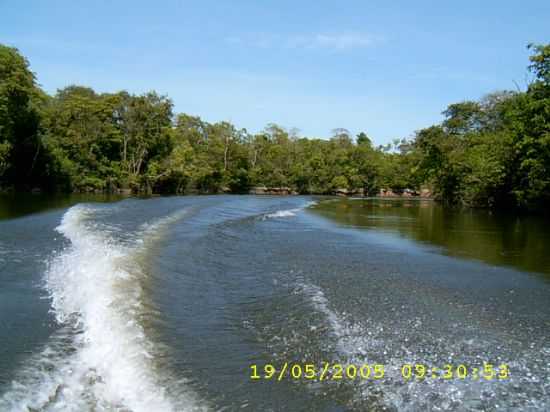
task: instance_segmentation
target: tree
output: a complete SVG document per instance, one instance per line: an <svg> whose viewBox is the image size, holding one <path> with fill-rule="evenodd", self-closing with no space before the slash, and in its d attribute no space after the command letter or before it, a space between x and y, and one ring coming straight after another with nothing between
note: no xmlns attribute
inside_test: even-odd
<svg viewBox="0 0 550 412"><path fill-rule="evenodd" d="M44 159L40 136L40 106L46 98L45 94L37 87L35 76L30 70L28 61L14 48L8 47L0 44L0 182L4 185L13 185L17 187L26 187L41 183L45 184L42 174Z"/></svg>
<svg viewBox="0 0 550 412"><path fill-rule="evenodd" d="M529 69L534 73L536 77L538 82L548 85L550 84L550 44L542 45L537 45L532 43L528 45L528 49L535 51L529 58L531 62Z"/></svg>
<svg viewBox="0 0 550 412"><path fill-rule="evenodd" d="M122 137L121 152L121 164L125 179L124 186L131 186L135 188L139 186L141 173L147 169L149 161L165 156L171 152L171 146L170 131L172 127L172 110L173 104L171 100L165 96L161 96L154 92L150 92L139 96L131 95L125 92L119 94L119 104L116 112L118 117L117 122Z"/></svg>
<svg viewBox="0 0 550 412"><path fill-rule="evenodd" d="M269 123L261 133L252 135L228 122L209 123L196 116L180 113L174 120L171 100L154 92L136 95L123 91L115 94L95 92L92 88L72 85L59 90L52 98L40 90L26 60L16 49L0 45L0 186L24 189L35 187L72 191L109 191L131 187L134 191L167 193L204 192L213 193L221 191L246 192L250 185L283 186L301 193L330 193L339 188L374 194L382 187L398 191L429 186L440 200L448 204L463 204L487 207L547 208L550 202L550 45L528 45L531 52L529 68L535 77L525 91L499 91L487 95L478 101L463 101L449 105L443 112L445 118L441 123L419 130L412 140L395 138L392 143L375 148L366 133L360 132L354 141L346 128L333 129L330 140L300 137L297 130Z"/></svg>
<svg viewBox="0 0 550 412"><path fill-rule="evenodd" d="M422 180L432 185L437 196L443 201L449 204L455 203L461 201L460 192L460 184L463 178L463 150L467 143L459 137L447 134L444 127L440 126L432 126L416 132L415 146L422 154L420 160L419 169L422 170L423 176Z"/></svg>
<svg viewBox="0 0 550 412"><path fill-rule="evenodd" d="M204 173L205 168L197 164L196 157L193 148L189 142L175 131L171 135L171 151L167 156L152 160L148 163L147 170L147 180L153 191L161 193L184 193L188 186L194 181L202 179L201 173Z"/></svg>
<svg viewBox="0 0 550 412"><path fill-rule="evenodd" d="M120 132L116 124L115 109L118 101L117 96L106 94L98 95L90 88L72 85L60 90L44 109L44 116L43 125L45 130L44 141L50 156L50 168L55 176L58 184L65 186L70 190L84 191L95 190L107 190L118 181L120 174L119 162Z"/></svg>
<svg viewBox="0 0 550 412"><path fill-rule="evenodd" d="M372 146L372 142L368 136L363 132L360 132L357 136L357 137L356 141L358 145L365 145Z"/></svg>
<svg viewBox="0 0 550 412"><path fill-rule="evenodd" d="M482 119L481 121L482 111L479 102L467 101L463 102L449 105L443 113L446 117L445 121L443 122L443 126L448 133L463 135L467 133L476 132L480 130L482 126Z"/></svg>

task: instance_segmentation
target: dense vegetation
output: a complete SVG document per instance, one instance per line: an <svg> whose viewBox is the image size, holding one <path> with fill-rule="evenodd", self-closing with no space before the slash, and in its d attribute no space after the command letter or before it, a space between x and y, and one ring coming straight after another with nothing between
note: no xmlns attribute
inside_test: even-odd
<svg viewBox="0 0 550 412"><path fill-rule="evenodd" d="M525 91L509 91L490 94L479 101L466 101L450 105L444 112L445 120L440 124L417 131L413 139L396 139L392 145L374 147L366 133L360 133L354 140L346 129L336 129L330 140L303 138L294 131L272 124L256 135L226 122L210 123L186 114L174 114L172 100L153 92L138 96L124 92L99 94L87 87L69 86L50 96L40 89L26 59L15 49L0 45L0 186L3 190L100 191L131 190L135 192L180 193L246 192L252 186L285 187L300 193L332 193L336 190L361 191L372 195L382 188L398 191L428 188L439 199L450 204L541 209L550 204L550 45L531 46L530 70L535 77Z"/></svg>

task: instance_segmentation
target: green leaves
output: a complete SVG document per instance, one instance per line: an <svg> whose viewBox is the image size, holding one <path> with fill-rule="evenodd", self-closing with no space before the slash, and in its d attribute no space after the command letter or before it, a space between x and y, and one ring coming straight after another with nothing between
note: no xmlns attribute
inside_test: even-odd
<svg viewBox="0 0 550 412"><path fill-rule="evenodd" d="M8 141L4 141L0 143L0 175L1 177L10 166L10 153L12 148L12 144Z"/></svg>
<svg viewBox="0 0 550 412"><path fill-rule="evenodd" d="M42 163L41 146L39 135L40 114L37 108L44 96L36 85L34 74L29 70L27 61L16 49L0 45L0 184L18 186L32 186L40 179L35 166Z"/></svg>
<svg viewBox="0 0 550 412"><path fill-rule="evenodd" d="M536 45L532 43L528 45L528 49L534 50L534 54L529 57L529 59L531 62L529 69L536 75L538 80L543 82L548 86L550 83L550 44L544 45Z"/></svg>
<svg viewBox="0 0 550 412"><path fill-rule="evenodd" d="M252 186L283 187L303 193L333 193L339 189L375 194L380 188L396 191L429 187L445 203L493 207L511 206L529 208L545 208L550 202L550 45L531 45L530 69L536 77L525 92L498 92L490 94L479 101L464 101L447 106L443 123L418 130L413 140L397 139L384 146L374 147L368 135L362 131L353 139L350 132L343 128L334 129L331 140L299 138L296 130L269 123L262 132L253 135L227 122L209 123L196 116L178 114L174 120L172 100L153 91L137 96L124 91L115 94L97 93L91 88L73 85L60 90L51 98L40 90L25 58L15 49L0 45L0 185L26 189L37 185L44 188L79 191L128 189L160 193L217 192L224 191L245 192Z"/></svg>

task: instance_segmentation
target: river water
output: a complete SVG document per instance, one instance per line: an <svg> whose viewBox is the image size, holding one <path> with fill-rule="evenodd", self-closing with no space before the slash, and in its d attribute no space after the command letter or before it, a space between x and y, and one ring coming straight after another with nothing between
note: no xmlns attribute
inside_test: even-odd
<svg viewBox="0 0 550 412"><path fill-rule="evenodd" d="M486 211L449 211L431 202L362 200L303 197L190 196L96 202L94 198L67 198L42 202L41 198L0 198L0 411L429 411L550 410L550 227L543 218L491 214ZM293 378L287 374L266 379L264 365L271 364L280 371L285 363L292 365L384 365L385 374L379 378ZM481 370L489 365L508 367L502 378L474 376L474 368ZM430 372L424 377L403 377L404 365L425 365ZM463 365L469 376L441 378L446 365ZM255 364L261 379L251 379Z"/></svg>

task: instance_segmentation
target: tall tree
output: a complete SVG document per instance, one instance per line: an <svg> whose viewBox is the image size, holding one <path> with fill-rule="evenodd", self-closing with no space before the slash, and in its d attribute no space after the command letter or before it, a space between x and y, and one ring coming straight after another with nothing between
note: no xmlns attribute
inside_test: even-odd
<svg viewBox="0 0 550 412"><path fill-rule="evenodd" d="M125 175L125 184L134 187L140 184L140 176L146 169L150 160L165 156L171 152L171 140L170 136L172 125L172 114L173 103L169 98L159 95L155 92L149 92L139 96L123 93L119 94L119 105L117 109L118 117L118 124L122 135L121 154L122 169Z"/></svg>
<svg viewBox="0 0 550 412"><path fill-rule="evenodd" d="M46 98L45 94L37 86L35 76L30 70L28 61L14 48L8 47L0 44L0 181L5 185L15 185L16 187L31 186L42 181L43 158L42 147L40 139L40 106Z"/></svg>
<svg viewBox="0 0 550 412"><path fill-rule="evenodd" d="M120 133L116 124L115 109L118 102L117 96L106 94L99 95L89 88L75 85L59 90L44 109L44 122L45 134L44 141L51 157L51 167L57 179L57 183L64 185L73 190L106 190L118 180L119 174L119 159Z"/></svg>

